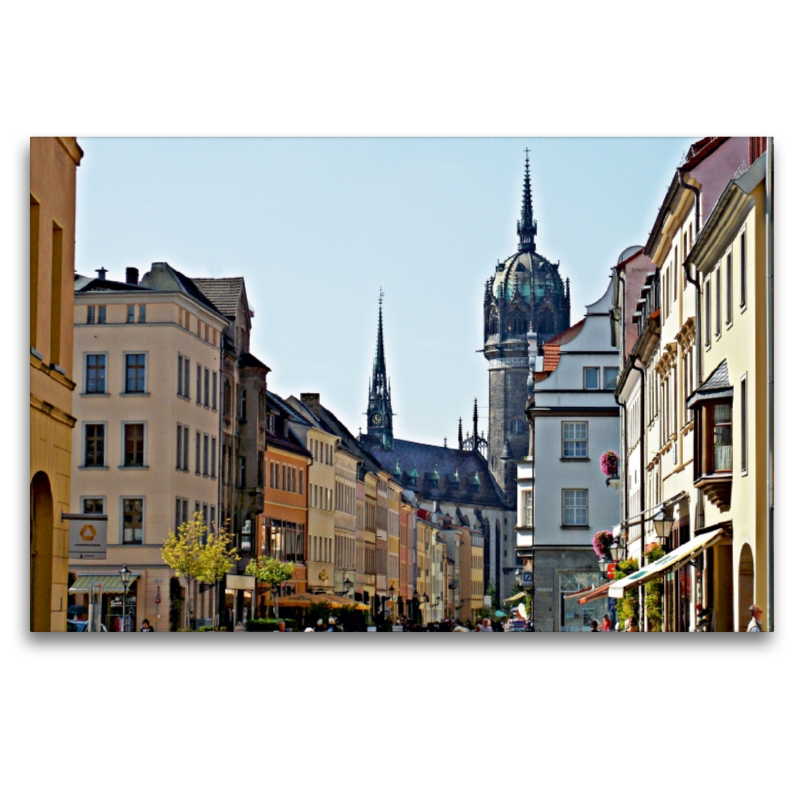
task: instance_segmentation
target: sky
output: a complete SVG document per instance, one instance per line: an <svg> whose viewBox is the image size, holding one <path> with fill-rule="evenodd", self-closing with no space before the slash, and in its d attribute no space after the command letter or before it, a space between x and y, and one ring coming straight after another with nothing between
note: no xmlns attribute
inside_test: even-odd
<svg viewBox="0 0 800 800"><path fill-rule="evenodd" d="M78 138L85 153L78 174L76 272L87 275L104 266L112 279L123 280L126 266L137 266L143 275L152 262L164 261L190 277L243 276L254 315L250 350L269 365L268 388L283 396L313 391L355 433L363 425L376 338L379 292L383 290L386 361L392 389L395 438L455 446L459 416L471 427L473 399L478 398L480 429L488 425L488 371L483 354L483 287L497 263L516 252L516 222L520 215L525 149L530 148L532 199L538 225L537 248L571 283L573 324L605 291L613 264L627 246L644 244L674 170L694 138Z"/></svg>

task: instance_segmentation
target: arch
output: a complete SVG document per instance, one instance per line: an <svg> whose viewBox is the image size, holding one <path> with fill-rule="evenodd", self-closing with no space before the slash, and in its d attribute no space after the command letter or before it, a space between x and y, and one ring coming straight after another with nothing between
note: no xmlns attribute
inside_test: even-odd
<svg viewBox="0 0 800 800"><path fill-rule="evenodd" d="M749 544L745 543L742 548L739 559L738 576L738 628L739 632L745 632L750 619L749 606L755 602L754 589L754 564L752 551Z"/></svg>
<svg viewBox="0 0 800 800"><path fill-rule="evenodd" d="M53 563L53 539L54 535L53 522L53 499L50 481L46 473L39 471L34 475L30 485L30 631L49 631L51 627L51 606Z"/></svg>
<svg viewBox="0 0 800 800"><path fill-rule="evenodd" d="M499 319L497 310L493 308L489 314L487 325L487 336L496 335L499 331Z"/></svg>

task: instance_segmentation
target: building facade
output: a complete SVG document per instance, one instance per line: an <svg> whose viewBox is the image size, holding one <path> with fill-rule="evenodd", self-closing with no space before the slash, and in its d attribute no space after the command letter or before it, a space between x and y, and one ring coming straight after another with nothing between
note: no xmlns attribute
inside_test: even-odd
<svg viewBox="0 0 800 800"><path fill-rule="evenodd" d="M73 288L76 194L76 172L84 154L74 137L32 137L30 148L30 540L30 631L66 631L68 600L68 524L61 515L70 511L72 440L76 420L73 414L73 392L76 386L73 371Z"/></svg>

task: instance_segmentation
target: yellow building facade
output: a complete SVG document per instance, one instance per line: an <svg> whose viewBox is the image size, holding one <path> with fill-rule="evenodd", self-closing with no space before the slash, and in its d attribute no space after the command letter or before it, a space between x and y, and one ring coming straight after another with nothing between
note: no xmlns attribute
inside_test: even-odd
<svg viewBox="0 0 800 800"><path fill-rule="evenodd" d="M30 631L65 631L68 605L68 524L60 517L69 511L70 493L72 436L75 419L72 413L73 393L72 321L76 191L76 171L84 154L74 137L35 137L31 139L30 164L30 590Z"/></svg>

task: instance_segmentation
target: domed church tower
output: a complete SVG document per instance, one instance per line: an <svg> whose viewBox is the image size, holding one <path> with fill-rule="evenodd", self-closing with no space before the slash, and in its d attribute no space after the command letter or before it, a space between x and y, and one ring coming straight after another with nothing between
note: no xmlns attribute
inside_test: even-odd
<svg viewBox="0 0 800 800"><path fill-rule="evenodd" d="M533 217L528 152L526 148L525 170L521 219L517 222L518 252L496 266L494 274L485 284L484 301L484 354L489 362L489 422L488 455L490 469L510 504L516 501L516 468L514 462L528 455L529 435L525 412L528 395L527 379L529 374L527 333L533 331L539 346L568 328L570 324L569 280L563 281L559 273L559 264L550 262L536 251L537 222Z"/></svg>

